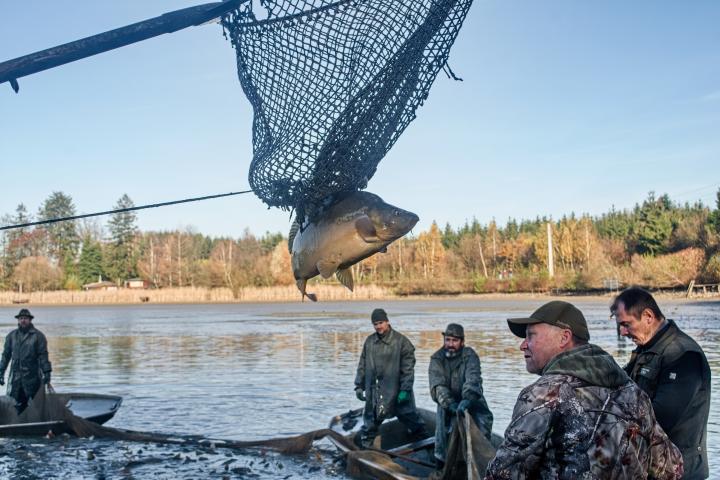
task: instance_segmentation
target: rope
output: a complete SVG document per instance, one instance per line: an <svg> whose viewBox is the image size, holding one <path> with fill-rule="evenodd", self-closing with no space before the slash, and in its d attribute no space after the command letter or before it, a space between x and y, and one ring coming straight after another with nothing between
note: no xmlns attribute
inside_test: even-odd
<svg viewBox="0 0 720 480"><path fill-rule="evenodd" d="M251 190L245 190L247 191L232 192L221 194L211 195L172 201L125 208L80 215L57 218L34 222L4 226L0 227L0 231L27 227L75 220L85 218L139 210L192 202L244 194L254 192Z"/></svg>

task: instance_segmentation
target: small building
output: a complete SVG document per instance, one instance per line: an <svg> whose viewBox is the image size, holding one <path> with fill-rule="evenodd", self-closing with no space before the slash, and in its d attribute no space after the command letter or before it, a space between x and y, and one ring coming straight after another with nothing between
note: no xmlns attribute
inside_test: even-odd
<svg viewBox="0 0 720 480"><path fill-rule="evenodd" d="M139 278L132 278L134 279L129 279L124 282L124 287L130 289L145 289L149 288L149 281Z"/></svg>
<svg viewBox="0 0 720 480"><path fill-rule="evenodd" d="M94 282L86 284L82 286L83 290L88 291L99 291L97 290L106 291L111 291L118 290L118 286L114 283L109 281L97 281L99 282Z"/></svg>

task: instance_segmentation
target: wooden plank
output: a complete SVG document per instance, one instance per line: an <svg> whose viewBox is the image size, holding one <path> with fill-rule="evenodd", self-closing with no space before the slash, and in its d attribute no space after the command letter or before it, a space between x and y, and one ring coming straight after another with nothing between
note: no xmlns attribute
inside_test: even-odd
<svg viewBox="0 0 720 480"><path fill-rule="evenodd" d="M221 2L209 3L170 12L154 18L57 46L0 63L0 83L9 82L15 91L20 90L16 79L101 53L145 40L162 34L174 32L188 27L202 24L219 17L235 9L246 0L227 0Z"/></svg>

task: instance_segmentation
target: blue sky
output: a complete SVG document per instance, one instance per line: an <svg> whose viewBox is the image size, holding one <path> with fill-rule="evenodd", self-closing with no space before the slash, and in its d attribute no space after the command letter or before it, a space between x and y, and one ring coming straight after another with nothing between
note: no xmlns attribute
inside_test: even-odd
<svg viewBox="0 0 720 480"><path fill-rule="evenodd" d="M720 177L720 1L607 1L603 2L476 0L450 56L450 67L465 81L456 83L441 73L417 117L380 165L367 190L422 217L416 232L435 221L457 225L475 216L482 222L549 215L556 218L569 212L599 214L611 208L630 208L653 190L681 201L701 200L713 206ZM20 79L20 92L17 96L6 83L0 86L0 214L12 212L21 201L34 213L47 196L58 189L72 196L80 213L109 209L126 192L137 205L247 189L247 173L252 153L251 136L252 112L237 79L234 51L216 24L183 30ZM0 62L198 3L178 0L103 2L56 0L52 2L0 2ZM139 226L146 231L192 227L205 234L239 236L247 227L254 233L289 230L289 213L267 207L253 195L139 212Z"/></svg>

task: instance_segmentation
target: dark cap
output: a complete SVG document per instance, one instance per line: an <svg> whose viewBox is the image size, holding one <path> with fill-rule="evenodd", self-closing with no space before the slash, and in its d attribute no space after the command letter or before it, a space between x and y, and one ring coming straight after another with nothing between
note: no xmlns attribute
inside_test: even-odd
<svg viewBox="0 0 720 480"><path fill-rule="evenodd" d="M581 311L573 305L567 302L561 301L552 301L540 307L528 318L512 318L507 320L510 330L518 337L525 338L527 325L531 324L544 323L565 329L569 329L574 335L584 340L588 341L590 337L586 321Z"/></svg>
<svg viewBox="0 0 720 480"><path fill-rule="evenodd" d="M14 317L17 319L21 318L22 317L26 317L32 319L35 317L30 313L31 312L27 309L24 308L19 311L19 313Z"/></svg>
<svg viewBox="0 0 720 480"><path fill-rule="evenodd" d="M371 315L371 322L374 323L388 321L388 317L387 314L384 309L379 308L374 310L373 311Z"/></svg>
<svg viewBox="0 0 720 480"><path fill-rule="evenodd" d="M454 337L455 338L464 339L464 329L462 325L453 323L449 323L443 333L444 336Z"/></svg>

